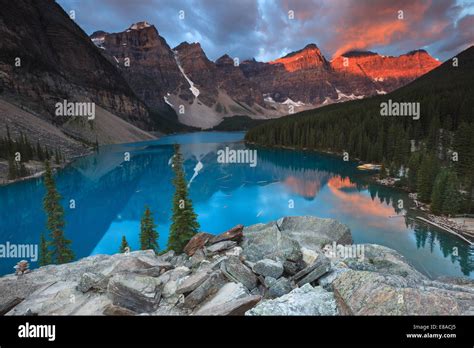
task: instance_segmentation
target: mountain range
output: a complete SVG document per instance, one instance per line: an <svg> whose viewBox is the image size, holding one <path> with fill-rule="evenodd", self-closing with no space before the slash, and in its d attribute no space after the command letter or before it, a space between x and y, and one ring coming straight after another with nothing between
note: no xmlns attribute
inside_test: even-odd
<svg viewBox="0 0 474 348"><path fill-rule="evenodd" d="M22 132L34 143L39 141L47 147L63 147L67 157L80 155L92 144L127 142L151 139L157 134L196 129L209 129L237 115L242 123L247 119L264 120L326 105L390 92L437 67L440 63L423 50L414 51L397 57L387 57L371 52L350 52L328 61L315 44L310 44L302 49L270 62L259 62L254 59L243 60L226 54L214 61L209 59L199 43L182 43L172 49L155 27L147 22L135 23L122 32L114 33L98 31L88 36L54 0L19 0L15 2L0 0L0 114L0 136L5 136L7 124L13 138L18 138ZM96 103L96 117L92 122L87 118L55 117L55 104L65 101Z"/></svg>
<svg viewBox="0 0 474 348"><path fill-rule="evenodd" d="M134 91L149 106L163 111L167 105L174 109L181 123L200 128L210 128L220 123L224 117L243 115L256 119L272 118L337 102L363 98L374 95L387 93L406 84L441 64L424 50L413 51L397 57L389 57L366 51L350 51L328 62L316 44L309 44L302 49L270 62L259 62L254 59L240 61L225 54L214 62L208 59L200 44L184 42L172 49L154 26L146 22L140 22L119 33L94 32L91 36L92 41L99 47L104 55L120 69ZM124 65L127 58L129 66Z"/></svg>

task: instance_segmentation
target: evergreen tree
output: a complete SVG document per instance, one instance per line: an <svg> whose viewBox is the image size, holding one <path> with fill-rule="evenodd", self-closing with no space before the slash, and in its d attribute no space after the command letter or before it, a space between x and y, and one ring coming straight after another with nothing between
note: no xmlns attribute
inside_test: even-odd
<svg viewBox="0 0 474 348"><path fill-rule="evenodd" d="M150 207L145 207L145 211L143 216L141 220L140 241L140 246L142 250L146 250L151 249L158 253L159 247L157 242L158 236L154 222L153 216L149 208Z"/></svg>
<svg viewBox="0 0 474 348"><path fill-rule="evenodd" d="M443 203L447 181L450 174L447 170L442 170L436 177L431 196L431 211L435 214L441 214L443 210Z"/></svg>
<svg viewBox="0 0 474 348"><path fill-rule="evenodd" d="M45 186L47 191L43 201L43 205L47 216L47 228L50 234L51 257L51 262L58 264L66 263L71 261L75 258L70 246L71 241L65 238L64 231L65 224L64 217L64 210L60 203L61 197L56 188L56 185L54 180L49 162L47 160L45 163L46 170L44 180Z"/></svg>
<svg viewBox="0 0 474 348"><path fill-rule="evenodd" d="M46 240L44 233L42 233L40 237L40 244L39 257L39 261L38 261L40 266L44 266L50 264L51 264L51 254L48 248L48 243Z"/></svg>
<svg viewBox="0 0 474 348"><path fill-rule="evenodd" d="M460 207L460 196L458 188L459 184L457 176L453 171L449 175L446 182L445 195L443 203L442 210L444 214L453 215L458 214Z"/></svg>
<svg viewBox="0 0 474 348"><path fill-rule="evenodd" d="M120 253L125 253L127 250L130 251L130 248L125 236L122 236L122 239L121 244L119 250Z"/></svg>
<svg viewBox="0 0 474 348"><path fill-rule="evenodd" d="M429 202L431 198L432 191L433 185L437 174L438 168L436 157L430 154L423 157L418 174L417 181L418 195L420 200L425 202Z"/></svg>
<svg viewBox="0 0 474 348"><path fill-rule="evenodd" d="M408 188L412 191L416 191L417 189L417 175L420 165L421 156L419 152L415 152L411 154L410 159L408 163L408 171L407 178Z"/></svg>
<svg viewBox="0 0 474 348"><path fill-rule="evenodd" d="M181 252L188 242L197 232L199 228L199 224L197 221L197 216L194 211L191 200L188 195L187 185L183 168L183 161L179 146L175 144L174 149L174 154L172 162L172 166L175 176L173 182L175 189L173 200L172 212L173 212L168 242L168 249L173 250L178 253Z"/></svg>

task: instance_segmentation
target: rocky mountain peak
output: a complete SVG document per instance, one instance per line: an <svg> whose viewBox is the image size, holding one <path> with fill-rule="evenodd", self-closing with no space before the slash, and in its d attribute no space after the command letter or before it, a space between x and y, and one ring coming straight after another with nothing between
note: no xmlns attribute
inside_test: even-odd
<svg viewBox="0 0 474 348"><path fill-rule="evenodd" d="M215 63L216 63L217 66L223 66L234 65L234 61L233 60L228 54L224 54L224 55L217 59Z"/></svg>
<svg viewBox="0 0 474 348"><path fill-rule="evenodd" d="M176 46L173 50L176 52L178 52L180 57L191 56L195 58L203 58L207 59L206 55L201 46L198 42L193 43L183 42Z"/></svg>
<svg viewBox="0 0 474 348"><path fill-rule="evenodd" d="M373 81L378 83L382 86L388 83L389 79L391 85L397 80L396 84L388 88L392 90L424 74L440 65L438 61L432 57L424 50L417 50L398 56L386 56L368 51L352 51L345 53L341 56L335 58L331 63L332 68L337 71L367 77Z"/></svg>
<svg viewBox="0 0 474 348"><path fill-rule="evenodd" d="M147 21L142 21L132 24L129 28L129 30L140 30L145 28L152 27Z"/></svg>
<svg viewBox="0 0 474 348"><path fill-rule="evenodd" d="M341 55L344 57L361 57L374 56L378 56L378 53L376 53L371 51L367 51L351 50L353 51L349 51Z"/></svg>
<svg viewBox="0 0 474 348"><path fill-rule="evenodd" d="M287 71L291 72L300 70L304 70L321 67L327 65L327 62L317 45L313 43L306 45L303 49L290 53L283 57L270 62L270 64L282 64Z"/></svg>

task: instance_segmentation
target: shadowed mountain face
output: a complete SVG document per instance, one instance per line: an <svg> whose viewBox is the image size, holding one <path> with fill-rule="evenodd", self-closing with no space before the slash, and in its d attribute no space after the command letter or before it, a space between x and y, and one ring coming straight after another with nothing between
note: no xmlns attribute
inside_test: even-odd
<svg viewBox="0 0 474 348"><path fill-rule="evenodd" d="M109 111L136 125L144 128L149 124L147 108L135 95L119 72L100 53L87 36L53 0L38 1L24 0L12 1L1 0L0 5L0 81L5 93L20 99L23 105L27 105L45 119L52 119L56 103L64 99L82 102L86 101L94 102Z"/></svg>
<svg viewBox="0 0 474 348"><path fill-rule="evenodd" d="M121 72L137 95L149 106L157 110L168 111L169 107L166 103L164 97L169 93L178 95L185 100L192 100L192 94L187 87L187 82L179 69L173 52L166 42L158 33L155 27L145 22L141 22L130 26L125 32L115 33L96 32L91 37L93 42L102 50L105 55Z"/></svg>
<svg viewBox="0 0 474 348"><path fill-rule="evenodd" d="M332 103L362 98L378 94L384 94L404 85L441 64L424 51L416 51L396 57L385 57L372 52L349 52L331 61L327 61L316 44L310 44L302 49L268 63L246 60L241 63L239 58L225 54L214 62L208 59L200 44L183 42L172 50L153 25L140 21L122 32L109 34L99 30L90 37L106 57L119 67L134 90L149 106L161 108L165 102L176 111L181 123L202 128L215 127L225 116L245 115L254 118L272 118ZM130 59L130 68L122 67L126 58ZM208 118L201 117L204 112Z"/></svg>

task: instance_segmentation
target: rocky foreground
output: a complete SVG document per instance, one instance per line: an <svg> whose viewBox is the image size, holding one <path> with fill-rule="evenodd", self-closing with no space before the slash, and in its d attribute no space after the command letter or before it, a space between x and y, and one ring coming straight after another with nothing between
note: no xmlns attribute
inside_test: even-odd
<svg viewBox="0 0 474 348"><path fill-rule="evenodd" d="M327 257L326 244L350 245L352 241L349 229L335 220L310 217L286 217L274 222L246 227L238 226L218 236L202 233L197 234L185 248L185 253L178 255L171 251L159 256L150 250L111 255L94 255L69 264L45 266L21 276L9 275L0 278L0 314L13 315L474 315L474 280L446 278L434 282L414 269L396 251L377 245L365 244L363 257Z"/></svg>

